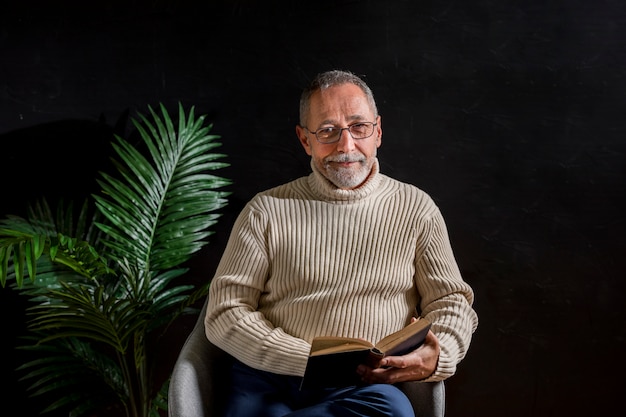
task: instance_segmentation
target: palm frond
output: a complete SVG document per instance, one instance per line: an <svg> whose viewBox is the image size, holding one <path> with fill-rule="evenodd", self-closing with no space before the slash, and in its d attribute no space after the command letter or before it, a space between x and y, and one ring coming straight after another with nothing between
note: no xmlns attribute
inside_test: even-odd
<svg viewBox="0 0 626 417"><path fill-rule="evenodd" d="M149 106L150 118L141 114L133 123L143 140L139 149L118 135L113 142L115 175L101 172L98 180L102 193L93 195L93 207L85 202L77 213L71 205L60 204L55 215L44 200L29 209L28 218L10 217L0 222L0 283L4 286L8 279L14 278L13 286L30 298L32 304L27 310L33 345L23 347L43 356L22 366L34 395L61 395L52 401L48 409L70 409L70 415L82 416L99 402L101 390L94 389L94 379L108 386L128 415L147 417L156 413L167 404L163 391L155 392L151 372L154 368L149 342L158 341L178 316L191 311L190 307L208 292L208 282L197 288L193 285L176 283L188 270L181 266L205 245L220 215L217 211L226 205L229 193L221 190L232 182L209 172L229 166L220 160L226 155L213 152L220 144L205 123L205 116L196 117L193 108L186 115L180 103L176 127L163 105L158 113ZM88 392L71 391L81 384L92 387Z"/></svg>
<svg viewBox="0 0 626 417"><path fill-rule="evenodd" d="M46 200L42 199L32 206L28 206L28 217L8 216L0 221L0 282L4 287L9 273L14 277L18 288L24 287L25 270L30 279L30 283L34 285L42 255L47 255L51 260L68 268L83 276L90 276L109 273L104 260L86 239L90 239L98 245L100 236L94 225L98 214L93 214L89 223L87 202L85 201L77 216L71 203L66 207L61 200L54 216Z"/></svg>
<svg viewBox="0 0 626 417"><path fill-rule="evenodd" d="M177 266L186 261L206 243L205 238L211 233L206 230L215 223L216 214L210 214L225 205L228 192L217 190L229 184L229 180L206 174L206 170L213 170L225 167L226 163L214 161L223 155L207 153L207 149L220 145L215 141L219 136L207 134L211 127L203 127L204 115L195 120L193 107L187 118L179 104L179 123L177 136L167 110L161 104L161 117L150 107L153 121L140 114L141 122L133 120L151 156L151 162L144 155L121 137L116 137L115 149L121 161L116 164L122 180L104 174L99 183L106 196L94 196L99 208L112 224L100 226L111 239L107 243L117 260L126 259L137 262L140 269L151 270L162 270Z"/></svg>
<svg viewBox="0 0 626 417"><path fill-rule="evenodd" d="M152 409L149 412L149 417L159 417L162 415L160 411L167 412L168 408L168 395L169 385L170 379L168 378L163 384L160 389L155 396Z"/></svg>
<svg viewBox="0 0 626 417"><path fill-rule="evenodd" d="M51 402L43 412L50 412L59 409L71 409L69 415L80 415L99 408L108 403L114 398L123 398L128 396L120 370L116 363L103 353L93 348L92 344L73 338L58 339L52 342L42 343L35 333L24 339L32 341L29 345L22 346L18 349L30 352L36 359L30 360L21 365L18 369L24 373L20 380L30 382L29 391L33 397L42 397L51 398ZM59 397L57 392L63 392L67 394ZM100 388L95 390L96 385Z"/></svg>
<svg viewBox="0 0 626 417"><path fill-rule="evenodd" d="M83 286L74 287L62 282L63 291L51 291L49 296L60 302L29 307L28 312L34 317L30 323L30 329L39 332L44 332L48 334L42 341L56 340L60 338L75 337L98 342L108 345L116 351L124 354L133 338L133 334L146 327L146 322L149 317L148 305L140 304L127 299L110 296L100 287L93 289Z"/></svg>

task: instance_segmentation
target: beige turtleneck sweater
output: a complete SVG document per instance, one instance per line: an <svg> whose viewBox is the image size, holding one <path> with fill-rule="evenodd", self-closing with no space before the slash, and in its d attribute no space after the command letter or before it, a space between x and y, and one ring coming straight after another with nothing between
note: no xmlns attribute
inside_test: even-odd
<svg viewBox="0 0 626 417"><path fill-rule="evenodd" d="M439 339L441 351L437 369L428 381L442 380L452 375L468 350L472 335L477 326L477 316L472 307L473 291L462 279L451 248L444 221L438 208L427 194L414 186L400 182L380 173L377 161L372 174L364 185L354 190L339 190L322 176L313 163L310 175L257 194L243 209L236 221L210 287L208 310L205 320L206 335L211 342L251 367L280 374L303 376L313 336L336 335L363 338L375 342L408 324L417 307L421 315L433 322L432 329Z"/></svg>

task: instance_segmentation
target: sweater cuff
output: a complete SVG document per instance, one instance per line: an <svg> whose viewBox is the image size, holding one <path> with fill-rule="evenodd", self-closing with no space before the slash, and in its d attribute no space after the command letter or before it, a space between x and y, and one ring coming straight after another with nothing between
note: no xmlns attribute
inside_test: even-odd
<svg viewBox="0 0 626 417"><path fill-rule="evenodd" d="M439 356L437 366L434 373L427 378L420 381L424 382L435 382L442 381L450 377L455 374L457 368L455 359L454 361L442 348Z"/></svg>

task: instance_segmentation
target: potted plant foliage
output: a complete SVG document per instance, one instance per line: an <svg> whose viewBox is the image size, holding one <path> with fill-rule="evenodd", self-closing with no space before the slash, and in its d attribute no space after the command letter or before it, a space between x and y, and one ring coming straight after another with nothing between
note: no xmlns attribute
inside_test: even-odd
<svg viewBox="0 0 626 417"><path fill-rule="evenodd" d="M138 147L116 134L113 143L115 172L98 174L99 191L79 207L61 202L54 211L43 198L30 206L26 217L8 216L0 222L0 282L28 298L28 336L23 348L29 350L29 359L20 367L32 395L51 399L45 411L68 410L70 416L96 415L108 407L129 417L157 416L167 408L167 379L156 387L154 349L170 325L208 293L208 284L197 287L184 280L187 261L205 245L219 216L218 211L226 205L229 192L222 190L232 182L210 172L229 166L215 149L221 145L205 123L205 116L195 117L193 106L187 113L179 103L177 124L173 120L161 103L159 112L150 107L148 117L140 114L132 122L142 140Z"/></svg>

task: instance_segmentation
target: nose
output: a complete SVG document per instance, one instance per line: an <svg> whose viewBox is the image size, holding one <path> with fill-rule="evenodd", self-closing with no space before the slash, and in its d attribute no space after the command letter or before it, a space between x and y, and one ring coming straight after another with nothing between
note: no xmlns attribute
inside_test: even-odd
<svg viewBox="0 0 626 417"><path fill-rule="evenodd" d="M337 143L337 152L348 153L355 149L355 141L350 132L348 128L343 128L339 133L339 139Z"/></svg>

